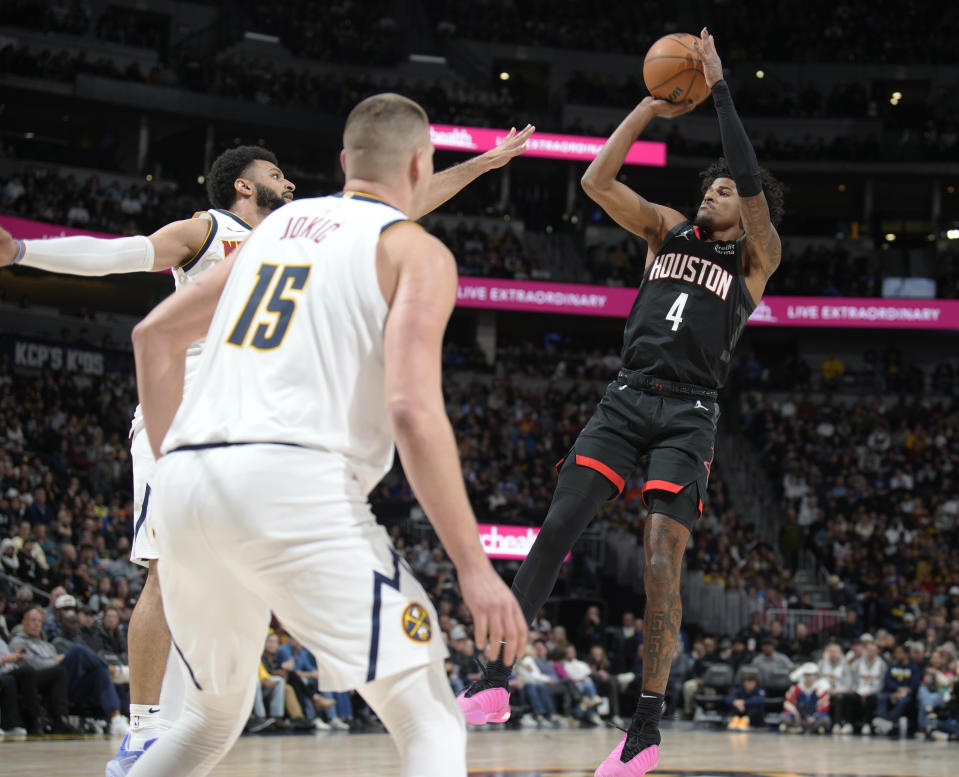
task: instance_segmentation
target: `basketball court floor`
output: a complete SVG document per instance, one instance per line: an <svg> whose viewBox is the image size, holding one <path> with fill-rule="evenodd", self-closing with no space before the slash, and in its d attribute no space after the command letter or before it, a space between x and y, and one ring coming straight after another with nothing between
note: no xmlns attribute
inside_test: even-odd
<svg viewBox="0 0 959 777"><path fill-rule="evenodd" d="M717 732L664 726L664 747L659 768L654 774L663 777L800 777L815 775L840 775L848 777L959 777L959 743L890 740L883 738L790 736L763 732ZM313 736L255 736L242 738L213 774L219 777L304 777L334 775L341 777L391 777L399 774L395 750L386 734L317 734ZM468 757L470 777L591 777L596 766L620 739L620 731L599 728L584 730L478 730L470 733ZM101 777L119 742L115 739L97 738L0 742L0 777Z"/></svg>

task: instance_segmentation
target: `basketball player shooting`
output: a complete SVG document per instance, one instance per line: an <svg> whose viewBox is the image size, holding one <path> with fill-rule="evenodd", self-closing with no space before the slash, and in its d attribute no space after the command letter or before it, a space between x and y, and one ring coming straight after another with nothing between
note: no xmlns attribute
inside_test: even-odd
<svg viewBox="0 0 959 777"><path fill-rule="evenodd" d="M672 657L683 615L679 588L682 560L692 527L701 515L712 460L719 409L717 396L729 373L731 354L781 257L780 239L774 227L782 215L782 186L760 167L732 101L712 36L704 28L696 45L717 112L725 157L703 173L704 198L692 223L676 210L650 202L616 179L631 145L654 117L672 118L692 110L693 104L677 105L647 96L618 127L582 177L583 188L618 224L647 241L648 251L644 279L626 323L621 373L608 387L595 412L560 466L558 483L543 527L512 583L528 623L544 605L558 577L562 561L605 501L617 497L643 454L650 455L644 496L649 512L644 528L646 610L643 650L643 690L627 733L595 772L596 777L639 777L657 767L661 739L659 725ZM508 664L496 659L487 664L483 676L458 698L469 722L482 723L508 718Z"/></svg>
<svg viewBox="0 0 959 777"><path fill-rule="evenodd" d="M159 305L133 332L139 390L148 436L158 459L152 521L162 558L160 585L173 641L189 672L184 714L133 766L131 777L201 777L210 771L239 735L252 705L257 663L272 613L316 656L321 687L334 691L357 688L386 726L398 747L403 777L465 777L465 725L447 680L443 661L447 654L430 600L372 515L366 495L391 468L395 443L414 491L455 566L480 646L525 645L526 626L519 606L486 557L469 503L441 386L442 338L456 299L457 269L450 251L409 219L429 196L433 151L426 114L419 105L396 94L370 96L350 112L344 132L344 193L296 201L270 215L235 254ZM185 349L206 332L206 344L194 387L181 404Z"/></svg>

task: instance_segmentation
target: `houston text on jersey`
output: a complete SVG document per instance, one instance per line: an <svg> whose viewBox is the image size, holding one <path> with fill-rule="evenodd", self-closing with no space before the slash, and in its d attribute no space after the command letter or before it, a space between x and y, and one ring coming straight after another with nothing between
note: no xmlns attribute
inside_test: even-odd
<svg viewBox="0 0 959 777"><path fill-rule="evenodd" d="M648 281L663 279L683 280L704 287L725 301L732 283L733 275L718 264L706 259L681 253L671 252L655 257L648 276Z"/></svg>

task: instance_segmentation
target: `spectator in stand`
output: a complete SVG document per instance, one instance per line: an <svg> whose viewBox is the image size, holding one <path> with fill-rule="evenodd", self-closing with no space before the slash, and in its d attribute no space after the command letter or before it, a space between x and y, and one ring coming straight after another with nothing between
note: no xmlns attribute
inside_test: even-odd
<svg viewBox="0 0 959 777"><path fill-rule="evenodd" d="M541 727L548 724L554 728L560 728L562 724L557 716L552 694L548 688L555 683L552 675L545 674L538 665L535 658L536 648L534 644L528 642L524 656L518 661L516 669L522 681L522 689L528 701L532 712L524 716L520 721L522 725ZM538 640L541 645L546 646L542 640Z"/></svg>
<svg viewBox="0 0 959 777"><path fill-rule="evenodd" d="M47 710L51 718L50 731L54 733L77 733L77 729L68 722L68 680L65 668L57 665L38 670L28 663L26 649L13 651L0 634L0 720L7 735L29 734L40 735L47 733L41 722L41 700L45 701Z"/></svg>
<svg viewBox="0 0 959 777"><path fill-rule="evenodd" d="M809 660L818 649L818 640L815 636L810 634L808 625L804 622L798 622L795 627L795 634L792 640L789 640L789 655L792 660L797 663Z"/></svg>
<svg viewBox="0 0 959 777"><path fill-rule="evenodd" d="M578 704L579 695L571 681L567 678L561 678L553 662L549 660L548 645L544 639L538 638L533 640L533 652L532 661L539 673L534 673L534 679L539 680L544 683L552 698L554 708L562 711L563 716L582 717L582 711Z"/></svg>
<svg viewBox="0 0 959 777"><path fill-rule="evenodd" d="M791 676L795 683L787 692L783 707L783 721L780 725L780 730L789 733L811 733L824 734L829 731L829 720L830 696L826 684L819 682L819 669L815 663L807 662L797 669Z"/></svg>
<svg viewBox="0 0 959 777"><path fill-rule="evenodd" d="M695 711L695 696L705 688L703 680L709 667L715 664L722 664L726 663L720 654L715 636L706 636L703 640L703 655L694 662L690 676L683 684L683 710L686 717L691 720Z"/></svg>
<svg viewBox="0 0 959 777"><path fill-rule="evenodd" d="M271 658L266 655L265 648L258 667L257 688L254 698L253 715L255 719L266 722L265 727L271 728L284 718L286 707L286 681L284 677L278 674L273 674L270 670ZM267 640L276 639L276 634L269 634Z"/></svg>
<svg viewBox="0 0 959 777"><path fill-rule="evenodd" d="M924 732L930 715L934 713L945 704L945 700L952 694L956 679L954 660L950 666L948 647L940 647L935 649L929 658L928 663L923 673L922 681L917 692L918 711L917 720L919 729Z"/></svg>
<svg viewBox="0 0 959 777"><path fill-rule="evenodd" d="M752 667L758 672L760 684L763 688L770 688L771 681L774 677L787 675L792 671L794 664L787 655L776 651L776 639L771 635L762 640L760 653L754 657L751 663Z"/></svg>
<svg viewBox="0 0 959 777"><path fill-rule="evenodd" d="M602 715L608 715L613 725L623 728L624 724L620 714L620 684L616 674L611 674L608 657L604 649L599 645L594 645L589 652L587 662L591 670L591 677L596 687L599 697L607 699L608 713L600 711Z"/></svg>
<svg viewBox="0 0 959 777"><path fill-rule="evenodd" d="M835 642L831 642L826 646L819 664L820 675L827 684L830 696L830 711L833 733L850 734L854 732L852 717L851 702L855 678L850 666L846 661L839 644Z"/></svg>
<svg viewBox="0 0 959 777"><path fill-rule="evenodd" d="M823 388L827 391L833 391L837 389L845 371L844 363L834 354L830 354L821 366L821 370L823 381Z"/></svg>
<svg viewBox="0 0 959 777"><path fill-rule="evenodd" d="M575 646L568 643L562 653L558 654L563 669L568 679L574 683L581 696L580 705L585 714L585 720L593 725L597 725L601 722L595 710L601 703L601 699L591 676L592 674L590 666L578 658Z"/></svg>
<svg viewBox="0 0 959 777"><path fill-rule="evenodd" d="M745 650L750 654L756 653L760 648L761 642L765 637L769 635L769 631L763 626L761 613L755 612L750 617L750 622L748 626L741 630L737 636L744 644Z"/></svg>
<svg viewBox="0 0 959 777"><path fill-rule="evenodd" d="M587 655L594 646L602 646L604 642L604 632L599 606L591 605L586 608L583 619L577 627L575 645L578 654Z"/></svg>
<svg viewBox="0 0 959 777"><path fill-rule="evenodd" d="M48 642L43 639L43 609L37 606L27 610L23 618L23 633L14 637L10 644L11 651L18 652L22 649L26 651L26 663L38 671L59 665L65 669L68 679L68 695L71 702L78 704L97 704L109 722L109 734L122 736L129 732L128 720L119 713L120 703L107 664L85 646L75 645L65 653L60 653Z"/></svg>
<svg viewBox="0 0 959 777"><path fill-rule="evenodd" d="M479 672L476 663L474 642L469 637L467 630L461 625L457 624L449 631L449 644L451 668L451 685L455 693L459 693L470 683L479 677Z"/></svg>
<svg viewBox="0 0 959 777"><path fill-rule="evenodd" d="M864 654L852 663L851 668L855 678L854 684L855 724L859 726L861 734L866 735L871 733L870 721L875 717L879 693L881 692L884 684L887 667L886 663L879 654L879 647L869 633L862 635Z"/></svg>
<svg viewBox="0 0 959 777"><path fill-rule="evenodd" d="M302 704L305 720L312 721L315 728L319 730L349 730L353 719L352 706L349 693L342 692L325 694L319 692L318 687L319 674L315 656L291 636L290 640L280 645L276 653L276 661L289 672L295 673L303 684L305 692ZM327 719L323 719L322 714L330 715Z"/></svg>
<svg viewBox="0 0 959 777"><path fill-rule="evenodd" d="M883 735L892 733L898 720L902 716L908 717L914 712L918 690L921 683L922 675L920 667L910 659L906 647L897 644L893 652L893 660L886 673L882 691L878 694L877 714L872 721L873 729Z"/></svg>
<svg viewBox="0 0 959 777"><path fill-rule="evenodd" d="M741 682L726 696L726 703L731 712L732 716L728 724L729 729L747 730L751 727L760 728L765 724L766 692L759 686L759 672L754 668L747 665L742 668Z"/></svg>
<svg viewBox="0 0 959 777"><path fill-rule="evenodd" d="M637 619L632 611L625 611L621 617L621 626L613 633L610 651L610 659L613 669L618 673L629 672L634 668L637 654L642 643L643 625L642 619Z"/></svg>

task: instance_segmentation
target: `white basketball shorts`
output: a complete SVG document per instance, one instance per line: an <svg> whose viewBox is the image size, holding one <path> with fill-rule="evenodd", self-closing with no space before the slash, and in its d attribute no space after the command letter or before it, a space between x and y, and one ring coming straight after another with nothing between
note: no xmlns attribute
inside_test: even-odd
<svg viewBox="0 0 959 777"><path fill-rule="evenodd" d="M151 530L147 528L152 492L151 484L156 464L145 429L140 425L134 428L131 444L131 457L133 473L133 524L133 540L131 544L131 561L147 568L150 560L160 558Z"/></svg>
<svg viewBox="0 0 959 777"><path fill-rule="evenodd" d="M433 606L423 588L393 549L385 529L376 523L363 490L341 456L295 446L276 444L250 444L177 451L167 454L157 464L148 519L162 557L160 584L172 637L197 689L219 693L232 692L253 684L272 611L285 628L316 656L321 691L347 690L447 657Z"/></svg>

